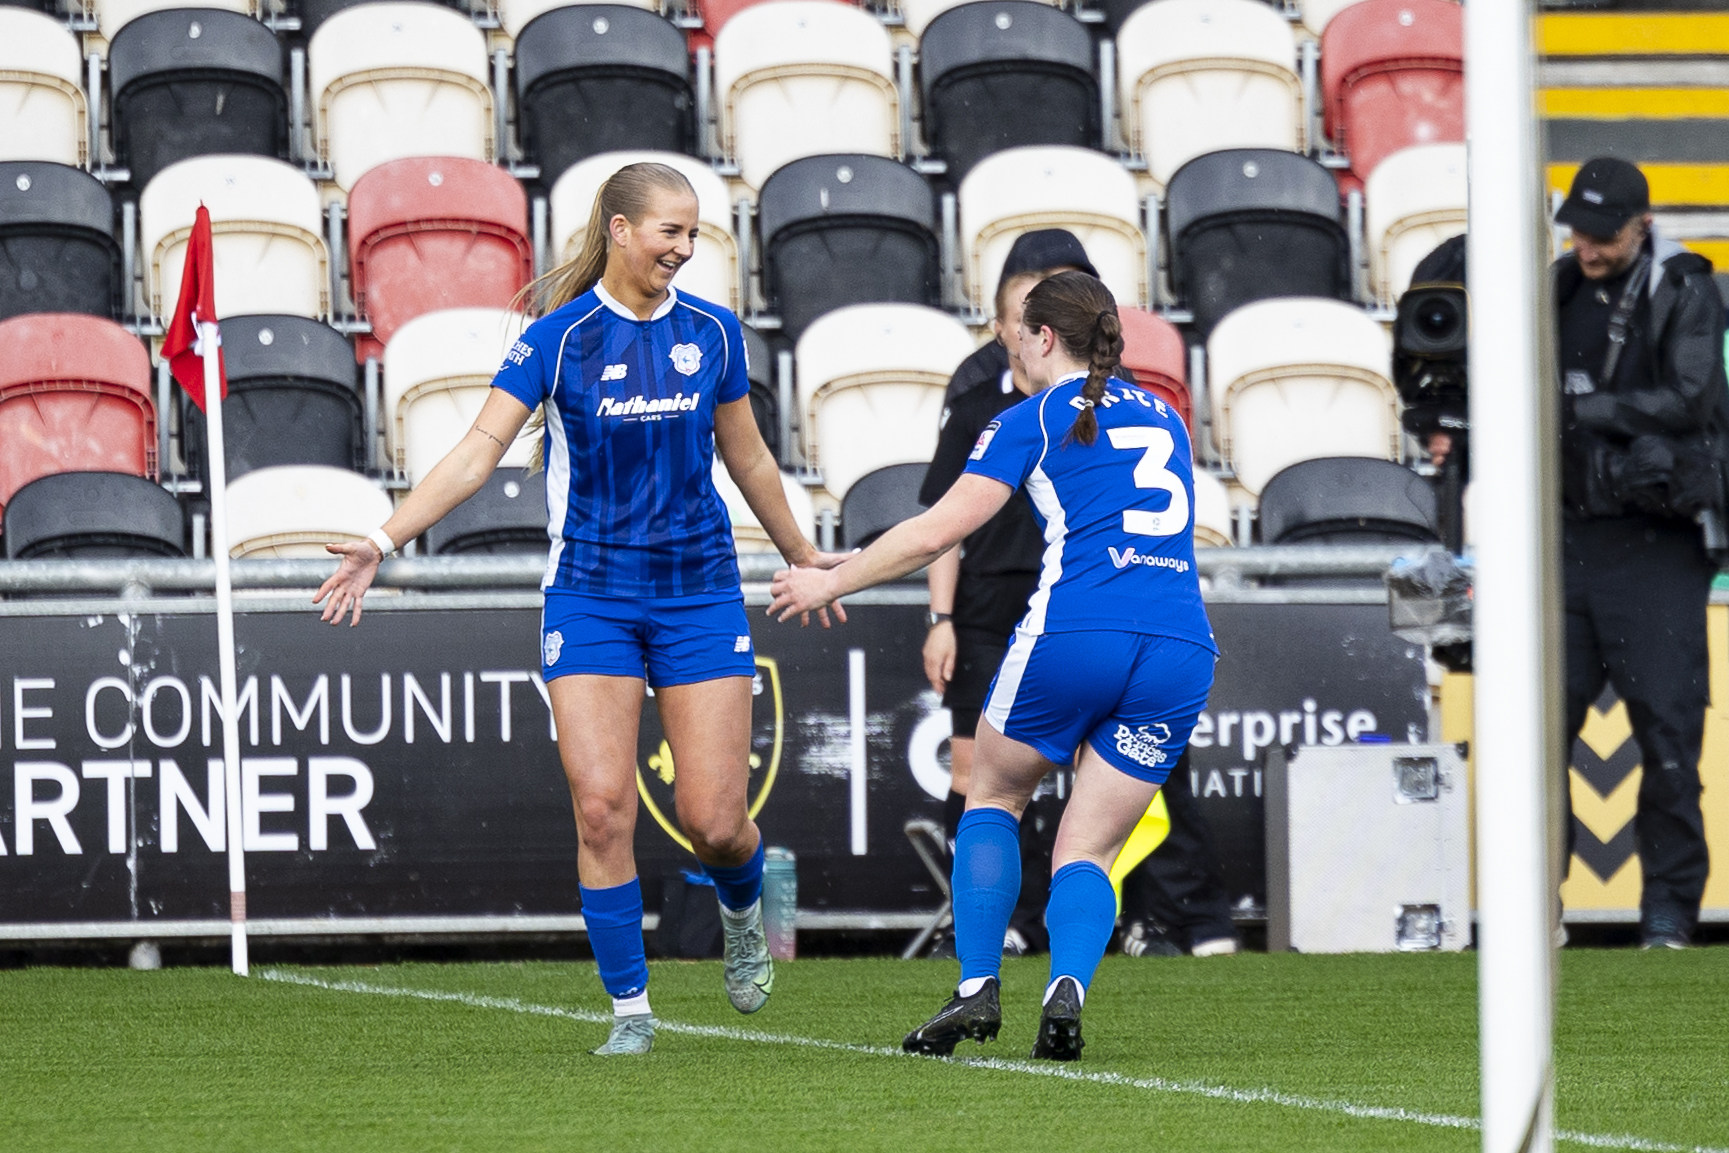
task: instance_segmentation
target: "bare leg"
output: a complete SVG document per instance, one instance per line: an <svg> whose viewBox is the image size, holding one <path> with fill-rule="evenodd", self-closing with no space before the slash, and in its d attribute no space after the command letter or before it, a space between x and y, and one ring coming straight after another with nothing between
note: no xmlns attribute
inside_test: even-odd
<svg viewBox="0 0 1729 1153"><path fill-rule="evenodd" d="M680 827L690 839L696 856L705 864L727 867L742 865L752 857L760 841L760 832L747 815L751 716L751 679L734 676L657 689L656 697L675 767L675 804Z"/></svg>
<svg viewBox="0 0 1729 1153"><path fill-rule="evenodd" d="M951 791L965 798L969 793L971 770L974 758L976 739L967 737L952 737L950 743Z"/></svg>
<svg viewBox="0 0 1729 1153"><path fill-rule="evenodd" d="M987 720L981 719L977 732L977 740L968 789L968 810L987 807L1001 809L1010 813L1018 820L1039 783L1056 765L1030 746L1002 735Z"/></svg>
<svg viewBox="0 0 1729 1153"><path fill-rule="evenodd" d="M1052 861L1053 872L1074 861L1089 861L1109 874L1128 838L1161 787L1135 778L1112 767L1089 745L1085 745L1079 757L1074 787L1057 832Z"/></svg>
<svg viewBox="0 0 1729 1153"><path fill-rule="evenodd" d="M558 734L559 754L571 792L579 841L578 872L582 883L589 888L610 888L627 882L636 876L633 848L638 802L636 783L636 748L645 681L639 678L582 674L556 678L548 683Z"/></svg>

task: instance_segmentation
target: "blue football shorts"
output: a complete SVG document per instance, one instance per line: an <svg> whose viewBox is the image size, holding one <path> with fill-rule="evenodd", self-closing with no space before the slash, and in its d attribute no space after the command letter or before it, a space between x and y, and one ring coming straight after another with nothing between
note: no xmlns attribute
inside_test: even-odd
<svg viewBox="0 0 1729 1153"><path fill-rule="evenodd" d="M545 591L541 643L542 678L547 681L566 675L587 674L645 677L650 686L658 688L733 676L755 675L754 649L742 597L736 592L680 597L626 599L549 589Z"/></svg>
<svg viewBox="0 0 1729 1153"><path fill-rule="evenodd" d="M1030 746L1056 764L1067 764L1085 742L1114 767L1135 778L1161 785L1183 752L1212 685L1216 655L1204 646L1172 638L1116 631L1087 631L1033 634L1018 630L991 686L984 717L1003 735Z"/></svg>

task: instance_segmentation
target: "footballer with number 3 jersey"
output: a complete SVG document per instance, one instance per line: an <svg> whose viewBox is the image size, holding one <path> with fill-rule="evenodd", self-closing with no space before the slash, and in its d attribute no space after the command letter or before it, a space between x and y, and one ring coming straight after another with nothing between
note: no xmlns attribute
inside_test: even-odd
<svg viewBox="0 0 1729 1153"><path fill-rule="evenodd" d="M1193 547L1193 477L1188 433L1176 413L1154 395L1110 376L1122 353L1121 329L1114 300L1097 278L1065 271L1038 283L1025 298L1019 334L1021 356L1037 394L1006 411L980 434L963 475L934 507L888 531L859 556L829 570L787 570L774 577L770 612L784 620L930 563L995 514L1018 488L1024 490L1042 527L1045 544L1038 585L991 687L979 729L966 812L957 829L952 890L960 985L950 1003L902 1042L909 1051L947 1056L961 1039L989 1040L1001 1026L998 984L1003 936L1020 887L1018 820L1039 781L1054 767L1076 759L1075 783L1057 833L1046 922L1050 937L1051 971L1033 1056L1070 1061L1081 1055L1080 1006L1114 927L1117 906L1109 869L1184 749L1211 687L1216 649L1201 597Z"/></svg>
<svg viewBox="0 0 1729 1153"><path fill-rule="evenodd" d="M360 619L362 597L395 541L413 539L477 491L525 425L539 430L536 454L547 468L549 558L545 574L540 658L575 813L582 912L602 983L613 1000L613 1024L601 1056L647 1054L655 1038L642 927L644 910L633 850L637 811L636 752L645 685L652 690L676 769L675 802L680 825L718 894L724 941L726 994L739 1012L756 1012L774 986L760 901L764 853L760 832L746 811L754 660L729 518L712 480L716 453L788 564L823 567L843 558L818 552L800 533L751 411L742 327L727 310L677 292L670 281L692 253L698 227L698 201L686 177L666 165L643 163L620 168L598 191L580 254L533 285L552 307L509 350L471 430L366 542L327 546L343 563L313 600L329 599L323 620Z"/></svg>

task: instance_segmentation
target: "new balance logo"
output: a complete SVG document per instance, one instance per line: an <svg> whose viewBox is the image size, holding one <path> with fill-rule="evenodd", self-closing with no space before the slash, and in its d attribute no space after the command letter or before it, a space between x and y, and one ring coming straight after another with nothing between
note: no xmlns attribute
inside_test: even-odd
<svg viewBox="0 0 1729 1153"><path fill-rule="evenodd" d="M1180 572L1188 572L1191 566L1187 560L1159 555L1139 554L1132 545L1119 552L1115 547L1107 547L1115 569L1121 570L1131 565L1168 568Z"/></svg>
<svg viewBox="0 0 1729 1153"><path fill-rule="evenodd" d="M622 399L602 398L597 409L597 416L628 417L695 411L700 399L700 393L687 396L681 392L672 397L649 400L640 395Z"/></svg>
<svg viewBox="0 0 1729 1153"><path fill-rule="evenodd" d="M746 653L751 651L751 638L747 635L736 636L734 653Z"/></svg>
<svg viewBox="0 0 1729 1153"><path fill-rule="evenodd" d="M606 365L600 377L601 383L619 380L626 378L628 368L625 363Z"/></svg>

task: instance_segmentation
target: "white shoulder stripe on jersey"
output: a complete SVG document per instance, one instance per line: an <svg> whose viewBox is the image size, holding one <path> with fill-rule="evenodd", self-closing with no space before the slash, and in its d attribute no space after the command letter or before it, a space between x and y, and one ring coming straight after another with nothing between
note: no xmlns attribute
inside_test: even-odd
<svg viewBox="0 0 1729 1153"><path fill-rule="evenodd" d="M1044 535L1047 545L1042 557L1039 584L1029 600L1028 611L1021 626L1034 634L1043 632L1053 588L1063 574L1063 557L1067 531L1066 511L1061 503L1054 485L1042 466L1050 447L1049 429L1045 422L1046 408L1052 389L1047 389L1040 397L1038 409L1042 446L1037 462L1024 483L1029 499L1046 522Z"/></svg>
<svg viewBox="0 0 1729 1153"><path fill-rule="evenodd" d="M677 303L682 306L714 323L720 333L723 345L723 357L721 379L724 380L730 368L730 343L725 326L719 318L710 313L696 307L681 297Z"/></svg>

